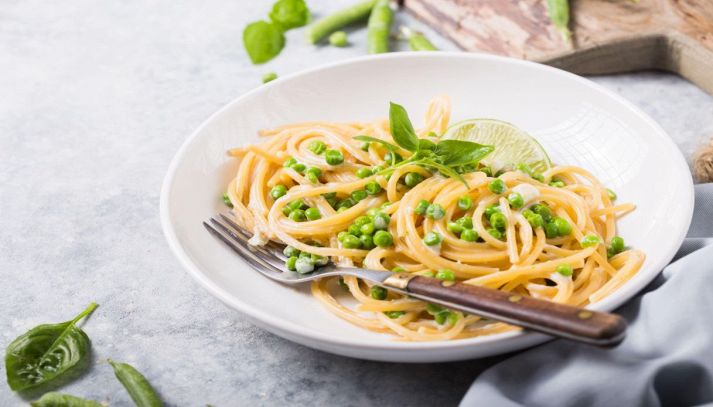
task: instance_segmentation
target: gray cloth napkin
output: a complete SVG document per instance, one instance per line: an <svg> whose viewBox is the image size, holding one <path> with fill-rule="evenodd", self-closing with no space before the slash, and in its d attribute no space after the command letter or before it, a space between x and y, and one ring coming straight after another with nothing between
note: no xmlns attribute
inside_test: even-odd
<svg viewBox="0 0 713 407"><path fill-rule="evenodd" d="M623 343L614 349L600 349L562 340L557 340L518 354L488 369L477 378L461 402L461 406L687 406L713 403L713 184L697 185L694 217L686 239L673 262L666 267L661 275L638 296L616 311L627 319L629 326L627 336Z"/></svg>

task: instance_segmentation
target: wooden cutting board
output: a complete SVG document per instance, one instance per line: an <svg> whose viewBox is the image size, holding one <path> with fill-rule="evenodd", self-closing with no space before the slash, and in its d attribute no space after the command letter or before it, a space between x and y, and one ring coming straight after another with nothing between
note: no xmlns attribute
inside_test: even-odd
<svg viewBox="0 0 713 407"><path fill-rule="evenodd" d="M532 60L555 66L581 75L617 73L651 69L671 71L695 83L713 95L713 0L641 0L637 3L627 0L571 0L571 28L574 41L567 43L551 24L547 13L546 0L403 0L403 7L452 40L465 50L487 52Z"/></svg>

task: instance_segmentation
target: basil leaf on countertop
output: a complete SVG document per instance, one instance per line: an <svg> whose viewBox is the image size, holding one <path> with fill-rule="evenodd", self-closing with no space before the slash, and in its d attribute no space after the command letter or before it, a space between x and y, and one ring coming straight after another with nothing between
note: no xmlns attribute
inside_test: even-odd
<svg viewBox="0 0 713 407"><path fill-rule="evenodd" d="M390 129L392 137L397 144L408 151L415 152L419 149L419 140L406 111L403 106L391 102L389 111Z"/></svg>
<svg viewBox="0 0 713 407"><path fill-rule="evenodd" d="M253 64L259 64L267 62L279 54L284 47L285 43L285 38L282 30L274 24L264 21L256 21L246 26L243 32L243 40L244 46Z"/></svg>
<svg viewBox="0 0 713 407"><path fill-rule="evenodd" d="M483 145L473 142L457 140L443 140L437 144L434 151L440 158L442 163L449 166L476 163L494 151L494 147L490 145Z"/></svg>
<svg viewBox="0 0 713 407"><path fill-rule="evenodd" d="M310 14L309 10L304 0L279 0L274 4L269 16L272 22L284 31L294 28L301 27L305 25L309 22Z"/></svg>
<svg viewBox="0 0 713 407"><path fill-rule="evenodd" d="M7 348L5 358L5 365L8 384L13 391L21 391L52 382L75 367L79 367L79 363L88 355L90 348L90 341L87 335L75 324L80 320L91 313L98 305L92 302L88 307L72 320L56 324L44 324L33 328L13 341Z"/></svg>
<svg viewBox="0 0 713 407"><path fill-rule="evenodd" d="M45 394L39 399L31 403L31 407L104 407L100 403L93 400L89 400L67 394L65 394L54 392L50 392Z"/></svg>
<svg viewBox="0 0 713 407"><path fill-rule="evenodd" d="M135 404L139 407L160 407L164 405L159 396L145 377L131 365L123 363L108 360L113 369L116 377L120 381L131 397Z"/></svg>

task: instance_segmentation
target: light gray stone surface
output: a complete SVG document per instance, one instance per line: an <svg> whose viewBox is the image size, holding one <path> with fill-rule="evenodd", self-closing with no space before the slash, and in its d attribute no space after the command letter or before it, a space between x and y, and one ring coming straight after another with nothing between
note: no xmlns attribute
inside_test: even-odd
<svg viewBox="0 0 713 407"><path fill-rule="evenodd" d="M251 66L241 46L241 30L247 22L266 16L271 1L113 1L71 0L59 2L5 0L0 8L0 310L0 342L4 345L35 324L68 319L92 300L101 305L84 327L93 341L93 369L61 391L127 406L130 400L103 361L108 357L132 363L145 373L171 405L445 405L455 404L487 361L424 365L404 365L367 362L330 355L287 342L251 325L239 314L223 305L194 283L169 252L161 232L158 217L159 187L170 160L186 136L214 111L242 93L260 85L261 74L272 70L284 75L310 66L364 54L364 30L352 33L353 47L345 49L306 46L301 29L289 33L286 50L265 66ZM713 132L713 98L679 78L656 72L594 79L636 103L662 124L687 155ZM351 1L307 0L316 14L323 14ZM22 404L22 400L0 383L0 406ZM455 47L426 30L443 50ZM405 15L398 18L423 29Z"/></svg>

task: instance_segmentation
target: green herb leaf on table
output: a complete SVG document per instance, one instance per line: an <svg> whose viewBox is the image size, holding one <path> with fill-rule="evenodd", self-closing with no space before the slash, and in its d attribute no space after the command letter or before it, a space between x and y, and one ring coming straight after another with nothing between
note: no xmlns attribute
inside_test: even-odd
<svg viewBox="0 0 713 407"><path fill-rule="evenodd" d="M310 18L310 12L304 0L279 0L274 4L269 16L272 22L284 31L294 28L301 27L307 24Z"/></svg>
<svg viewBox="0 0 713 407"><path fill-rule="evenodd" d="M45 324L37 326L14 340L7 348L5 358L5 365L8 384L13 391L22 391L53 382L80 364L88 354L90 349L90 338L75 324L80 320L91 313L98 305L92 302L88 307L72 320L56 324Z"/></svg>
<svg viewBox="0 0 713 407"><path fill-rule="evenodd" d="M284 47L285 43L285 38L282 30L274 24L263 21L257 21L246 26L243 32L243 40L244 46L251 60L255 64L259 64L267 62L279 54Z"/></svg>
<svg viewBox="0 0 713 407"><path fill-rule="evenodd" d="M408 151L414 152L418 151L419 145L419 140L406 111L402 106L391 102L389 111L390 129L392 137L397 144Z"/></svg>
<svg viewBox="0 0 713 407"><path fill-rule="evenodd" d="M31 407L102 407L102 404L93 400L89 400L67 394L65 394L54 392L48 392L39 399L31 403Z"/></svg>
<svg viewBox="0 0 713 407"><path fill-rule="evenodd" d="M121 363L110 360L108 361L113 369L116 377L120 381L131 397L135 404L139 407L159 407L164 405L157 393L146 378L137 370L132 366L125 363Z"/></svg>
<svg viewBox="0 0 713 407"><path fill-rule="evenodd" d="M435 153L440 157L443 164L450 165L460 165L474 163L478 162L494 151L494 147L489 145L483 145L472 142L457 140L443 140L438 143L435 148Z"/></svg>

